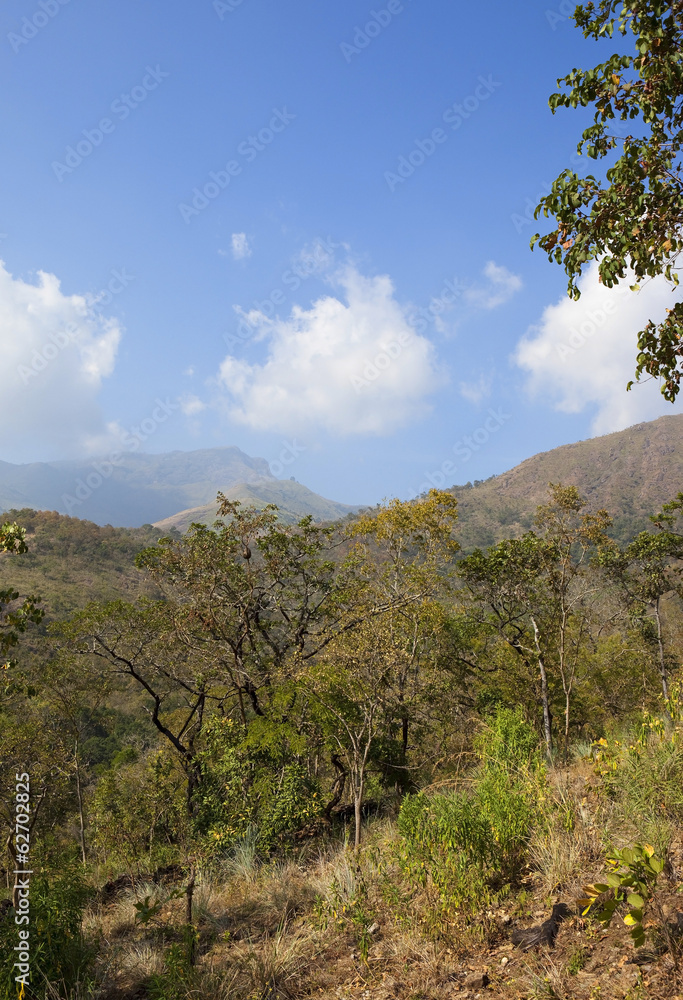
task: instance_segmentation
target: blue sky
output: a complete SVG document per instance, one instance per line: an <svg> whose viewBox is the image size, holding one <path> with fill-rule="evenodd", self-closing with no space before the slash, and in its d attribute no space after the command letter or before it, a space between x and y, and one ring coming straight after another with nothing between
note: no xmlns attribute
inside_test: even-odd
<svg viewBox="0 0 683 1000"><path fill-rule="evenodd" d="M590 270L580 304L566 301L564 273L530 248L529 207L571 159L585 112L550 113L546 102L557 77L574 66L593 64L601 53L568 21L566 0L518 4L401 0L278 3L273 0L115 0L5 0L1 18L0 235L0 332L10 429L0 459L21 462L142 449L154 452L235 444L323 494L345 502L368 502L500 473L536 452L674 411L651 384L626 395L639 320L662 313L672 295L656 281L636 296L607 296Z"/></svg>

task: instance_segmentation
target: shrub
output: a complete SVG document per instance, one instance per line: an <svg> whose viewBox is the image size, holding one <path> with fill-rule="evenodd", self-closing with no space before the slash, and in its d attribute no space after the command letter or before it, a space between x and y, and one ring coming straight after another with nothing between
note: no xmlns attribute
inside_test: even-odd
<svg viewBox="0 0 683 1000"><path fill-rule="evenodd" d="M95 946L84 938L81 928L83 911L92 891L85 881L81 867L77 861L64 861L58 872L36 874L32 876L30 886L30 956L31 984L24 994L26 1000L45 996L48 983L56 985L66 995L88 978L95 955ZM0 1000L16 1000L18 989L15 979L16 971L13 967L18 941L18 928L12 919L0 923L0 952L2 959L0 970Z"/></svg>
<svg viewBox="0 0 683 1000"><path fill-rule="evenodd" d="M203 778L199 807L198 828L206 835L209 847L230 848L252 829L257 831L257 844L259 851L268 854L288 835L304 826L320 813L322 808L319 782L308 774L307 768L296 759L306 746L289 726L281 726L261 720L253 722L247 735L232 719L217 718L207 724L205 735L205 748L198 756L202 768Z"/></svg>
<svg viewBox="0 0 683 1000"><path fill-rule="evenodd" d="M525 861L525 848L537 814L539 795L544 784L544 773L538 752L536 735L518 713L499 707L491 723L475 739L475 751L479 764L470 790L431 794L424 792L405 798L399 818L399 828L404 840L404 862L413 875L431 880L446 905L476 907L489 902L493 894L518 878Z"/></svg>
<svg viewBox="0 0 683 1000"><path fill-rule="evenodd" d="M612 826L622 837L625 831L630 838L650 840L658 854L666 852L674 828L683 822L683 743L680 729L669 730L658 720L648 716L639 731L622 740L602 738L595 745L595 768L603 792L612 802Z"/></svg>

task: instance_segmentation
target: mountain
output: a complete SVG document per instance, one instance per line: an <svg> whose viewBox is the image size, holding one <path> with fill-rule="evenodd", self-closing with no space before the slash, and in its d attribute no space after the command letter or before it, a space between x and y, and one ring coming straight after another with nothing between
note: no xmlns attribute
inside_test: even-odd
<svg viewBox="0 0 683 1000"><path fill-rule="evenodd" d="M461 544L466 552L477 546L488 546L506 537L520 534L532 526L536 507L545 501L548 482L576 485L588 501L591 511L605 507L614 519L613 536L623 542L651 525L648 518L683 489L683 414L662 417L654 421L638 424L622 431L560 447L531 457L509 471L482 482L452 487L459 501Z"/></svg>
<svg viewBox="0 0 683 1000"><path fill-rule="evenodd" d="M228 499L238 500L243 504L261 508L270 502L278 506L280 519L286 523L297 523L304 515L311 514L316 521L336 521L356 512L361 508L325 499L301 484L291 480L276 480L269 482L247 484L243 483L222 491ZM170 517L154 522L155 527L164 531L175 528L183 533L193 521L211 526L217 517L217 507L215 496L212 502L182 511Z"/></svg>
<svg viewBox="0 0 683 1000"><path fill-rule="evenodd" d="M88 463L60 462L14 465L0 461L0 510L27 508L51 510L104 525L134 526L156 524L163 532L175 527L182 531L194 520L210 524L215 520L217 491L258 507L273 502L281 509L283 520L291 523L310 513L317 520L338 520L360 509L322 498L297 482L273 478L264 459L250 457L235 446L159 455L125 454L115 466L105 459ZM537 505L545 501L548 482L575 484L586 497L592 510L603 506L614 516L614 536L623 541L649 525L648 516L683 488L683 413L639 424L620 432L567 445L531 457L514 468L483 482L452 487L460 503L461 540L464 550L489 545L507 536L519 534L531 527Z"/></svg>
<svg viewBox="0 0 683 1000"><path fill-rule="evenodd" d="M177 451L159 455L129 453L121 456L114 465L110 459L94 459L89 462L64 461L18 465L0 461L0 510L27 508L51 510L104 525L138 526L168 517L181 510L215 501L216 494L240 483L276 483L264 459L250 457L234 446L185 452Z"/></svg>

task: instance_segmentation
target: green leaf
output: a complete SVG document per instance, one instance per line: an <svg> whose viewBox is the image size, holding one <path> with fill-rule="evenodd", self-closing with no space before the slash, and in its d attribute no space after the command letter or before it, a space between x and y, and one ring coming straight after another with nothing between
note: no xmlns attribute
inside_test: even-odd
<svg viewBox="0 0 683 1000"><path fill-rule="evenodd" d="M607 882L609 886L615 888L620 887L622 883L622 879L618 874L610 873L607 877Z"/></svg>
<svg viewBox="0 0 683 1000"><path fill-rule="evenodd" d="M636 909L642 910L644 903L643 898L639 895L635 893L630 893L627 898L627 903L632 907Z"/></svg>

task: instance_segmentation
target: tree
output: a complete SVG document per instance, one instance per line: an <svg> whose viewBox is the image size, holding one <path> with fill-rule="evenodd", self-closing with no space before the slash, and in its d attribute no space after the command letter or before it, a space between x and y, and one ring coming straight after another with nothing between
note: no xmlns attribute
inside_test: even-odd
<svg viewBox="0 0 683 1000"><path fill-rule="evenodd" d="M144 550L136 560L139 567L147 570L165 595L169 612L169 625L188 655L214 663L227 690L223 709L236 708L245 727L253 716L263 717L279 681L286 677L296 659L307 661L317 654L341 630L353 628L356 620L349 610L346 573L332 558L341 544L332 528L313 524L310 515L294 526L281 525L274 504L259 511L218 495L220 518L213 530L195 523L182 540L161 539L158 545Z"/></svg>
<svg viewBox="0 0 683 1000"><path fill-rule="evenodd" d="M477 550L460 563L459 572L475 605L483 609L482 624L496 631L525 664L532 679L536 673L540 682L539 698L543 716L543 728L547 757L551 760L553 743L551 709L550 671L556 668L564 695L564 738L566 747L569 732L571 699L580 653L590 634L590 599L596 586L586 584L585 571L591 551L606 542L605 532L611 521L604 510L593 515L581 513L586 504L575 487L550 484L550 503L538 507L536 522L543 534L529 531L519 539L504 540L485 552Z"/></svg>
<svg viewBox="0 0 683 1000"><path fill-rule="evenodd" d="M450 493L430 490L427 496L411 504L394 500L360 516L348 529L354 544L348 561L353 570L354 616L358 621L353 631L342 631L301 678L301 684L322 709L323 722L337 751L336 756L349 776L354 805L356 850L360 845L363 800L369 764L406 767L410 724L424 687L423 672L434 658L442 635L446 632L447 618L437 599L448 591L449 569L459 544L452 538L457 517L457 501ZM399 760L383 761L378 737L386 737L385 749L389 746L396 721L400 727ZM377 607L385 609L379 617L372 612Z"/></svg>
<svg viewBox="0 0 683 1000"><path fill-rule="evenodd" d="M61 657L77 671L84 669L78 661L90 657L106 665L109 674L120 679L130 679L146 697L145 708L155 729L173 748L186 777L186 809L190 819L196 812L195 793L201 781L201 771L197 759L197 750L209 701L219 702L225 693L211 661L189 656L187 649L179 644L174 633L173 608L163 601L157 602L143 600L136 606L119 600L102 605L92 604L66 622L52 625Z"/></svg>
<svg viewBox="0 0 683 1000"><path fill-rule="evenodd" d="M594 160L607 159L610 164L603 180L591 174L583 179L569 168L561 173L536 209L536 215L554 216L558 226L550 233L532 238L548 255L549 260L563 265L569 277L568 293L574 300L579 298L578 278L589 261L598 260L600 280L609 289L623 280L634 281L634 291L641 280L664 274L673 287L678 284L677 261L683 246L683 177L680 170L683 135L683 7L681 0L664 4L653 0L604 0L577 6L573 17L586 38L601 40L619 34L632 37L632 51L615 55L590 70L575 69L557 81L562 90L548 100L553 113L560 107L594 107L593 123L585 129L576 149ZM662 380L661 391L667 400L675 401L683 372L683 301L669 308L666 319L658 324L651 320L639 334L636 379L644 373ZM620 138L612 127L616 119L627 124L629 134Z"/></svg>
<svg viewBox="0 0 683 1000"><path fill-rule="evenodd" d="M219 496L221 518L213 530L195 523L183 539L166 538L139 554L137 566L147 570L165 597L160 601L141 600L136 606L122 602L91 606L57 629L66 657L97 657L115 674L130 678L146 694L148 713L159 734L171 744L187 777L187 814L196 821L203 775L201 757L204 725L214 714L239 719L244 740L256 725L262 743L301 716L298 700L302 695L293 681L331 644L366 623L421 602L434 588L434 572L445 539L447 512L456 508L452 495L435 493L414 507L396 502L391 509L398 522L387 546L387 562L395 575L381 587L385 565L369 554L367 537L375 531L374 544L384 545L384 535L375 528L379 520L367 517L351 530L351 537L333 527L314 524L310 515L292 527L279 523L275 506L258 511ZM399 584L396 574L405 563L405 577Z"/></svg>
<svg viewBox="0 0 683 1000"><path fill-rule="evenodd" d="M87 864L86 825L83 791L83 743L91 718L109 694L109 679L105 673L84 670L82 662L78 665L80 669L73 669L73 664L65 664L63 660L56 658L45 663L40 673L42 698L50 715L58 719L60 736L69 744L73 775L75 781L82 865Z"/></svg>
<svg viewBox="0 0 683 1000"><path fill-rule="evenodd" d="M440 601L450 592L451 565L460 546L454 537L457 515L457 501L452 494L431 489L425 497L411 503L394 500L371 512L363 514L352 524L349 534L355 541L354 557L365 594L373 594L373 604L386 607L387 638L385 654L392 664L401 729L403 756L407 754L410 722L422 684L422 671L433 662L447 628L447 617Z"/></svg>
<svg viewBox="0 0 683 1000"><path fill-rule="evenodd" d="M650 618L654 624L657 657L663 696L666 702L669 697L669 672L665 644L662 599L672 592L682 596L683 586L680 563L683 556L683 536L672 529L675 523L676 513L683 508L683 495L679 495L678 499L665 504L661 512L651 518L658 528L657 532L643 531L622 551L615 544L605 547L601 555L601 561L610 575L619 585L630 611L641 620Z"/></svg>
<svg viewBox="0 0 683 1000"><path fill-rule="evenodd" d="M318 704L320 722L337 752L334 756L342 761L345 775L349 776L354 808L355 831L354 848L358 850L361 840L362 812L368 769L380 724L392 713L391 666L387 662L382 635L386 627L385 623L365 623L351 635L344 636L324 653L320 660L308 672L301 685Z"/></svg>

